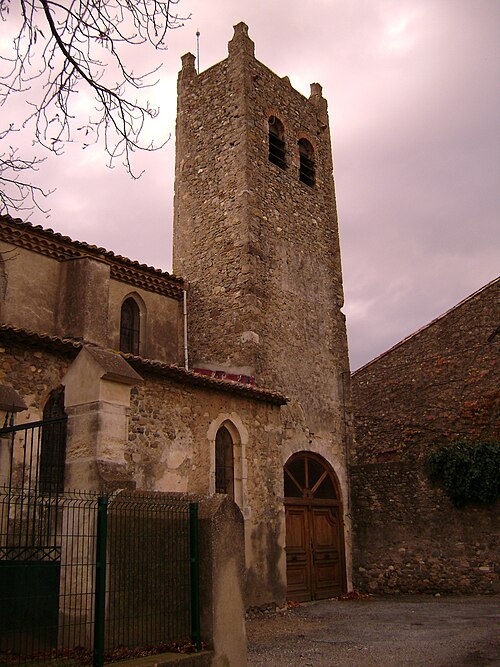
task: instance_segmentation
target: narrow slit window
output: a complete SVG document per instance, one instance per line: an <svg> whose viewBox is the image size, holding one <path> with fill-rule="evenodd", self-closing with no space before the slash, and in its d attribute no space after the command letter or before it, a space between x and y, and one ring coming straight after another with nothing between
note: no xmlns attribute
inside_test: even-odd
<svg viewBox="0 0 500 667"><path fill-rule="evenodd" d="M315 184L315 171L314 150L312 145L307 139L300 139L298 142L300 162L299 173L299 180L312 188Z"/></svg>
<svg viewBox="0 0 500 667"><path fill-rule="evenodd" d="M40 457L38 485L40 493L49 495L64 492L64 481L66 454L67 423L61 419L66 417L64 406L64 387L61 386L51 392L43 410L43 420L60 419L62 421L43 425L41 431Z"/></svg>
<svg viewBox="0 0 500 667"><path fill-rule="evenodd" d="M234 465L233 442L231 435L225 426L221 426L217 432L215 444L215 489L216 493L226 494L232 499L234 499Z"/></svg>
<svg viewBox="0 0 500 667"><path fill-rule="evenodd" d="M121 310L120 335L120 351L137 355L139 354L140 334L140 311L136 301L130 297L123 302Z"/></svg>
<svg viewBox="0 0 500 667"><path fill-rule="evenodd" d="M271 116L269 119L269 160L284 170L286 167L285 150L284 131L284 127L281 121L276 116Z"/></svg>

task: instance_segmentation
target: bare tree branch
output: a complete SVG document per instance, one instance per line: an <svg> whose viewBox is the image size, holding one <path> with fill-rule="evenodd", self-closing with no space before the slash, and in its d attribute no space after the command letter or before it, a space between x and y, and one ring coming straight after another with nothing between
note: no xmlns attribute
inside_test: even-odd
<svg viewBox="0 0 500 667"><path fill-rule="evenodd" d="M134 47L148 45L157 51L166 49L167 31L182 26L184 20L172 11L179 0L21 0L0 0L0 19L7 27L14 26L12 53L0 53L0 108L15 96L28 96L27 102L31 110L17 124L11 123L5 128L0 127L0 141L7 142L12 132L33 130L35 143L59 155L67 142L80 138L84 147L101 139L109 157L109 166L120 160L132 177L137 177L130 161L135 150L157 150L167 142L143 142L141 136L147 120L156 117L159 110L137 98L142 89L155 85L159 67L137 74L127 62L127 56L137 58ZM41 159L22 160L11 145L0 152L0 212L10 207L16 208L28 198L33 206L37 195L45 195L44 191L19 178L21 173L39 166ZM96 107L83 117L77 103L84 92L91 93Z"/></svg>

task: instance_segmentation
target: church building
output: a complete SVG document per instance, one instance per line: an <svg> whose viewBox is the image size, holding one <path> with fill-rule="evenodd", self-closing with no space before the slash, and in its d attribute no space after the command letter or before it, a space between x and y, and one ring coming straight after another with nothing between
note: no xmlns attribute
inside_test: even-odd
<svg viewBox="0 0 500 667"><path fill-rule="evenodd" d="M239 506L245 522L246 607L282 606L286 600L328 599L351 587L348 458L351 436L348 361L339 242L327 104L318 83L313 83L308 99L256 59L246 24L236 25L227 59L198 74L193 54L184 55L178 81L174 223L174 276L9 216L0 217L0 408L7 423L27 424L67 415L67 428L54 439L42 438L29 463L21 450L0 449L0 481L21 479L28 463L43 489L60 489L172 491L198 495L226 494Z"/></svg>

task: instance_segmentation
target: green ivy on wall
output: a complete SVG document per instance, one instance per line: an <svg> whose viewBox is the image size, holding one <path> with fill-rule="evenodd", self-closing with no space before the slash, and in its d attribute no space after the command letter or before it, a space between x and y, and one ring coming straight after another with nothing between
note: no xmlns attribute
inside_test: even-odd
<svg viewBox="0 0 500 667"><path fill-rule="evenodd" d="M500 442L483 442L475 443L463 441L457 441L451 444L441 447L427 457L426 466L430 481L441 486L456 507L463 507L469 504L493 504L500 495Z"/></svg>

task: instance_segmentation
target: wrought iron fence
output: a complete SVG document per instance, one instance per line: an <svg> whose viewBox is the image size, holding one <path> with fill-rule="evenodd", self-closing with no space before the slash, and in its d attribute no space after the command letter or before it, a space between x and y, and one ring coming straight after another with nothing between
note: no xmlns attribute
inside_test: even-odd
<svg viewBox="0 0 500 667"><path fill-rule="evenodd" d="M200 648L198 571L197 505L184 498L167 494L124 492L109 496L85 491L61 491L61 475L52 471L46 461L59 465L59 456L50 454L49 435L58 438L65 420L48 421L0 430L0 667L8 665L74 667L89 665L101 667L103 663L170 649L173 643L188 643Z"/></svg>

